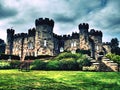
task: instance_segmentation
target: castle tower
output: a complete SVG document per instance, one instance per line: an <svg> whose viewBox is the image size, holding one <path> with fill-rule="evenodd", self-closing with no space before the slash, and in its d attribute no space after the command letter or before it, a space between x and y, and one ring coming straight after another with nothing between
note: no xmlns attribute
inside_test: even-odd
<svg viewBox="0 0 120 90"><path fill-rule="evenodd" d="M11 55L12 53L13 45L14 35L15 31L12 29L7 29L7 40L6 49L5 53Z"/></svg>
<svg viewBox="0 0 120 90"><path fill-rule="evenodd" d="M80 45L80 49L83 50L89 50L89 42L88 38L89 40L88 33L89 25L86 23L82 23L84 24L79 24L78 29L79 27L79 33Z"/></svg>
<svg viewBox="0 0 120 90"><path fill-rule="evenodd" d="M98 55L101 54L102 50L103 52L102 45L102 37L103 35L101 31L96 30L96 31L93 29L92 28L89 34L90 38L94 41L95 46L94 47L95 51L94 49L95 53L95 57L97 60Z"/></svg>
<svg viewBox="0 0 120 90"><path fill-rule="evenodd" d="M43 19L44 18L40 18L35 20L36 32L35 42L36 40L35 44L36 50L35 56L42 55L53 55L54 44L53 39L53 33L54 21L47 18Z"/></svg>

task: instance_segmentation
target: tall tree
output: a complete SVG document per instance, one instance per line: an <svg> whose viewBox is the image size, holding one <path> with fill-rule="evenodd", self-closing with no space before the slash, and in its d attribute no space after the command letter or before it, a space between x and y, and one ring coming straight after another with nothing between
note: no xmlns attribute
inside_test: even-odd
<svg viewBox="0 0 120 90"><path fill-rule="evenodd" d="M118 47L119 43L118 39L116 38L112 38L111 41L111 48L115 48Z"/></svg>
<svg viewBox="0 0 120 90"><path fill-rule="evenodd" d="M117 38L112 38L111 41L111 53L114 53L120 55L120 53L119 42Z"/></svg>

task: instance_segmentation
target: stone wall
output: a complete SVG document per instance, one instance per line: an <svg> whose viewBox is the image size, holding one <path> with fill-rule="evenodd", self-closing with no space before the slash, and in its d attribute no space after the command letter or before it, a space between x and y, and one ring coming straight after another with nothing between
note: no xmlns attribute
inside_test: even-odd
<svg viewBox="0 0 120 90"><path fill-rule="evenodd" d="M79 49L79 38L77 39L71 39L65 40L64 47L65 50L68 51L77 51L75 50Z"/></svg>

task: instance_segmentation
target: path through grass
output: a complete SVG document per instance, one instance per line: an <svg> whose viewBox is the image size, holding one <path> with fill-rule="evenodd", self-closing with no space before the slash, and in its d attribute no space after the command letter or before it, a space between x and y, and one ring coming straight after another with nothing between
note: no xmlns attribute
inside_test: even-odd
<svg viewBox="0 0 120 90"><path fill-rule="evenodd" d="M23 72L16 70L0 70L0 90L120 90L120 73L116 72L89 72L71 71L37 71Z"/></svg>

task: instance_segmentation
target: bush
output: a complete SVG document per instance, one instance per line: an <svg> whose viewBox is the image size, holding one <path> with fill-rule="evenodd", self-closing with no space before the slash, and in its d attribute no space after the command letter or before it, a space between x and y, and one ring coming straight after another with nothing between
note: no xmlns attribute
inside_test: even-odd
<svg viewBox="0 0 120 90"><path fill-rule="evenodd" d="M61 60L67 58L72 58L77 59L77 55L75 54L73 54L69 52L65 52L60 54L54 59Z"/></svg>
<svg viewBox="0 0 120 90"><path fill-rule="evenodd" d="M10 68L10 63L7 61L0 61L0 69L10 69L11 67Z"/></svg>
<svg viewBox="0 0 120 90"><path fill-rule="evenodd" d="M14 69L18 68L19 64L20 66L20 61L16 60L12 60L11 62L10 60L10 65L12 69Z"/></svg>
<svg viewBox="0 0 120 90"><path fill-rule="evenodd" d="M78 59L77 62L79 65L79 69L82 70L82 67L85 66L90 66L90 64L91 64L89 59L84 55Z"/></svg>
<svg viewBox="0 0 120 90"><path fill-rule="evenodd" d="M66 59L60 60L59 63L60 61L59 66L61 70L78 70L78 63L76 62L77 61L72 58L68 58Z"/></svg>
<svg viewBox="0 0 120 90"><path fill-rule="evenodd" d="M79 53L86 54L90 56L91 55L91 51L89 50L82 50L78 49L77 48L76 53Z"/></svg>
<svg viewBox="0 0 120 90"><path fill-rule="evenodd" d="M50 60L47 62L39 60L35 60L32 64L31 69L40 70L79 70L80 69L81 71L83 66L86 66L90 65L90 61L87 56L79 53L73 54L69 52L65 52L60 54L55 58L53 59L55 60Z"/></svg>
<svg viewBox="0 0 120 90"><path fill-rule="evenodd" d="M109 54L106 55L106 57L110 59L111 60L112 60L117 63L118 63L119 66L120 64L120 55L117 55L109 53Z"/></svg>
<svg viewBox="0 0 120 90"><path fill-rule="evenodd" d="M59 70L59 61L57 60L53 60L49 61L46 65L46 69L49 70Z"/></svg>
<svg viewBox="0 0 120 90"><path fill-rule="evenodd" d="M31 69L36 70L45 70L46 68L46 62L45 62L41 60L35 60L32 64Z"/></svg>

